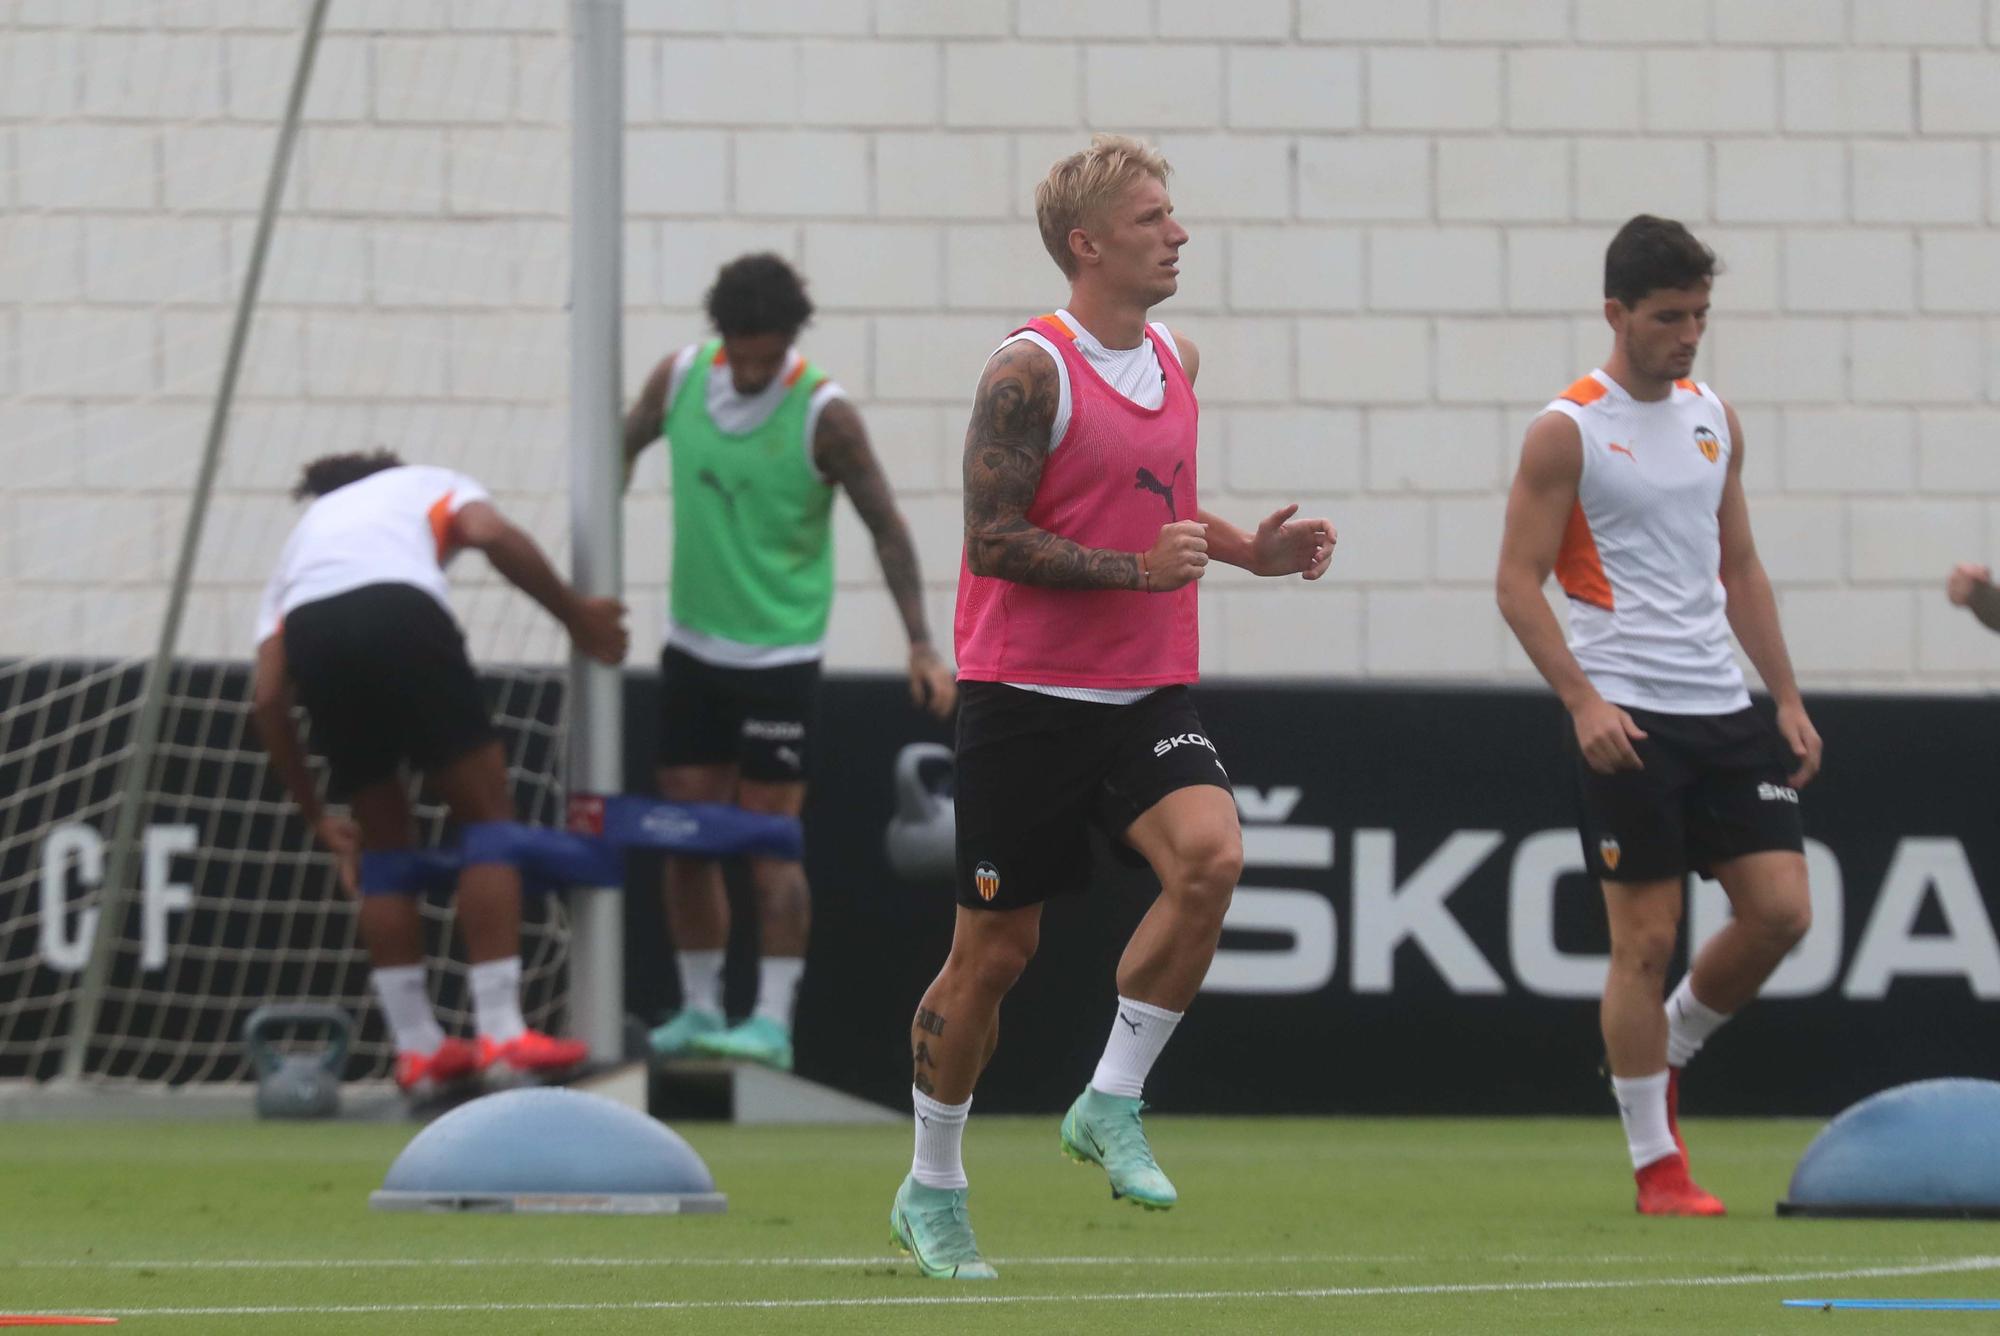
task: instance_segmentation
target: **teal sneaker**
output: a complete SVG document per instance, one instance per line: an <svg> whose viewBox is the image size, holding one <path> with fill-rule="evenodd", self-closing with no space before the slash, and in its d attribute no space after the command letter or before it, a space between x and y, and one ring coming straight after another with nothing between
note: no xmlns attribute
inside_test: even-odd
<svg viewBox="0 0 2000 1336"><path fill-rule="evenodd" d="M672 1019L651 1031L650 1046L654 1054L663 1058L682 1058L693 1055L695 1041L700 1037L724 1029L724 1019L718 1013L698 1008L689 1008L679 1012Z"/></svg>
<svg viewBox="0 0 2000 1336"><path fill-rule="evenodd" d="M1177 1202L1177 1191L1154 1160L1139 1117L1144 1106L1140 1099L1107 1095L1087 1087L1066 1113L1060 1131L1062 1153L1080 1163L1094 1163L1106 1169L1114 1199L1125 1198L1149 1210L1167 1210Z"/></svg>
<svg viewBox="0 0 2000 1336"><path fill-rule="evenodd" d="M706 1056L752 1062L783 1071L790 1071L794 1065L790 1027L765 1017L754 1015L736 1025L697 1036L692 1042L693 1051Z"/></svg>
<svg viewBox="0 0 2000 1336"><path fill-rule="evenodd" d="M906 1177L895 1197L890 1216L892 1242L914 1259L925 1277L937 1279L997 1280L997 1271L980 1257L966 1210L967 1189L936 1189L918 1183L913 1177Z"/></svg>

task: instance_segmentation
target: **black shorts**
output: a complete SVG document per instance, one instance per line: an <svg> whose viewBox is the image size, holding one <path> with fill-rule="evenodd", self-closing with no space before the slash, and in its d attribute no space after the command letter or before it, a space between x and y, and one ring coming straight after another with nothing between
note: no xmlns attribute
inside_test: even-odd
<svg viewBox="0 0 2000 1336"><path fill-rule="evenodd" d="M1804 850L1799 794L1786 781L1798 764L1768 717L1754 706L1726 715L1677 715L1624 707L1647 738L1632 742L1645 768L1602 775L1585 762L1567 718L1564 730L1578 779L1581 836L1587 868L1599 879L1632 882L1677 878L1692 870L1709 876L1717 864L1752 852Z"/></svg>
<svg viewBox="0 0 2000 1336"><path fill-rule="evenodd" d="M1097 827L1129 861L1141 862L1122 838L1134 821L1174 790L1205 784L1230 789L1228 776L1202 726L1185 685L1163 688L1130 705L1110 705L1062 699L990 682L961 683L955 778L957 902L981 909L1015 909L1087 889L1091 866L1090 828Z"/></svg>
<svg viewBox="0 0 2000 1336"><path fill-rule="evenodd" d="M449 613L425 591L408 584L381 582L299 606L285 615L283 631L289 675L310 718L312 747L329 758L331 792L342 797L396 775L404 760L421 770L432 771L486 745L496 737L478 680L467 656L463 634Z"/></svg>
<svg viewBox="0 0 2000 1336"><path fill-rule="evenodd" d="M818 660L766 668L734 668L711 665L670 646L662 653L658 766L735 764L742 778L769 783L803 782L806 776L807 743L812 726L821 669Z"/></svg>

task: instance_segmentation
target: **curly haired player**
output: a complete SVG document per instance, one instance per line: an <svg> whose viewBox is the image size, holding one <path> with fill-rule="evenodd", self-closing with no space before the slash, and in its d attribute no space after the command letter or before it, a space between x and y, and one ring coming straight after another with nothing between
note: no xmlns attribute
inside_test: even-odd
<svg viewBox="0 0 2000 1336"><path fill-rule="evenodd" d="M478 482L451 469L403 463L390 452L325 456L306 465L294 498L313 498L288 539L263 595L256 626L254 718L282 781L320 840L336 853L344 886L360 893L359 928L373 965L372 983L397 1047L396 1082L413 1098L479 1072L521 1077L573 1068L587 1056L585 1045L528 1029L520 1005L520 874L507 855L507 832L515 819L505 758L449 605L444 567L462 548L480 549L499 573L563 622L578 649L603 663L621 663L627 647L623 606L614 599L584 597L561 579L529 536L503 518ZM422 921L409 878L397 874L414 836L402 766L406 761L427 774L464 830L466 862L456 889L457 922L465 941L478 1034L472 1043L443 1034L425 991ZM311 719L314 745L329 758L331 792L347 796L351 819L326 811L304 759L291 711L295 694Z"/></svg>

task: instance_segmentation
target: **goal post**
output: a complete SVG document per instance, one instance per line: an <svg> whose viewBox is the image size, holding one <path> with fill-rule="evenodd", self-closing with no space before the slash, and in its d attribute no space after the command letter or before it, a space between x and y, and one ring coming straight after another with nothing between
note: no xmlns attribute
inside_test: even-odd
<svg viewBox="0 0 2000 1336"><path fill-rule="evenodd" d="M623 219L624 0L572 0L573 68L571 383L570 397L572 579L587 596L622 595L622 450L620 437ZM597 1054L618 1054L623 1042L623 893L618 887L580 887L572 889L571 1028ZM573 787L606 795L623 788L622 671L570 653L569 772Z"/></svg>

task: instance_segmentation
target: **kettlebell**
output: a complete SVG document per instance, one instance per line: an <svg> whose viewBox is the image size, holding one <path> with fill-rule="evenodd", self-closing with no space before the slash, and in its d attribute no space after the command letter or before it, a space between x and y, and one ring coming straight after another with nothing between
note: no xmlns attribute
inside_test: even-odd
<svg viewBox="0 0 2000 1336"><path fill-rule="evenodd" d="M265 1005L254 1010L244 1024L243 1037L257 1075L256 1112L263 1118L328 1118L338 1112L340 1080L351 1041L352 1021L345 1009L325 1004ZM310 1053L281 1053L276 1046L276 1032L285 1026L326 1032L325 1047Z"/></svg>
<svg viewBox="0 0 2000 1336"><path fill-rule="evenodd" d="M886 850L890 867L900 878L918 883L949 880L955 872L955 809L952 793L954 755L950 749L937 743L919 742L903 746L894 765L894 784L898 808L886 831Z"/></svg>

